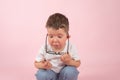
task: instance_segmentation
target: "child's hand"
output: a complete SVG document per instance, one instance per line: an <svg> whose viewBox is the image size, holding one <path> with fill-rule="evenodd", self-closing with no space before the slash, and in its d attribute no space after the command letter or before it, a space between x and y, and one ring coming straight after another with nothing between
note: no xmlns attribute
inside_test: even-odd
<svg viewBox="0 0 120 80"><path fill-rule="evenodd" d="M65 64L69 64L69 63L72 59L70 55L66 53L67 54L63 54L61 57L61 62L62 60Z"/></svg>
<svg viewBox="0 0 120 80"><path fill-rule="evenodd" d="M44 66L43 64L44 69L51 69L52 65L49 61L43 61Z"/></svg>

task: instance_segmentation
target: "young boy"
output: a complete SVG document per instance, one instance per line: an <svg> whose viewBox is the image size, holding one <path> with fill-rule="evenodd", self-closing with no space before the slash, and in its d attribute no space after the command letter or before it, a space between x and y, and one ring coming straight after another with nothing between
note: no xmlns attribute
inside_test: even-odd
<svg viewBox="0 0 120 80"><path fill-rule="evenodd" d="M80 60L75 47L71 44L69 43L69 39L70 37L68 31L69 33L69 22L67 17L60 13L57 13L50 15L46 24L47 33L46 38L45 45L42 46L35 60L35 67L38 68L36 75L37 80L77 80L78 75L79 73L77 69L80 65Z"/></svg>

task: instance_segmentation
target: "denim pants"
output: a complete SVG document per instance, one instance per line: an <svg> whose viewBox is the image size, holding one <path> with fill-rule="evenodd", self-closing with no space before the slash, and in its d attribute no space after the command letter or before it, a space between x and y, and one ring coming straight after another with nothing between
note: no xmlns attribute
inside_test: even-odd
<svg viewBox="0 0 120 80"><path fill-rule="evenodd" d="M75 67L71 66L66 66L62 69L61 69L60 73L55 73L54 71L50 70L39 69L36 74L36 79L39 80L77 80L79 72L78 71Z"/></svg>

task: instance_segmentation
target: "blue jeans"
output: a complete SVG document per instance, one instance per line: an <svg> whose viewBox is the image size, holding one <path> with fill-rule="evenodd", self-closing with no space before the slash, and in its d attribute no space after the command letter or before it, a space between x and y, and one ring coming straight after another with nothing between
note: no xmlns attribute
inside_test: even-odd
<svg viewBox="0 0 120 80"><path fill-rule="evenodd" d="M36 74L36 76L37 80L77 80L78 75L79 73L77 69L75 67L71 66L66 66L62 69L61 69L60 73L55 73L54 71L50 70L39 69Z"/></svg>

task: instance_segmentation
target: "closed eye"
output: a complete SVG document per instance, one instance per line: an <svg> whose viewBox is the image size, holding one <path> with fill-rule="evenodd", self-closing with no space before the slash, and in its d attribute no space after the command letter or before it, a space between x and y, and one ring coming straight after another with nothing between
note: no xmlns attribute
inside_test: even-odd
<svg viewBox="0 0 120 80"><path fill-rule="evenodd" d="M58 38L62 38L62 36L58 36Z"/></svg>
<svg viewBox="0 0 120 80"><path fill-rule="evenodd" d="M49 38L53 38L53 35L48 35Z"/></svg>
<svg viewBox="0 0 120 80"><path fill-rule="evenodd" d="M53 38L53 36L49 36L49 38Z"/></svg>

